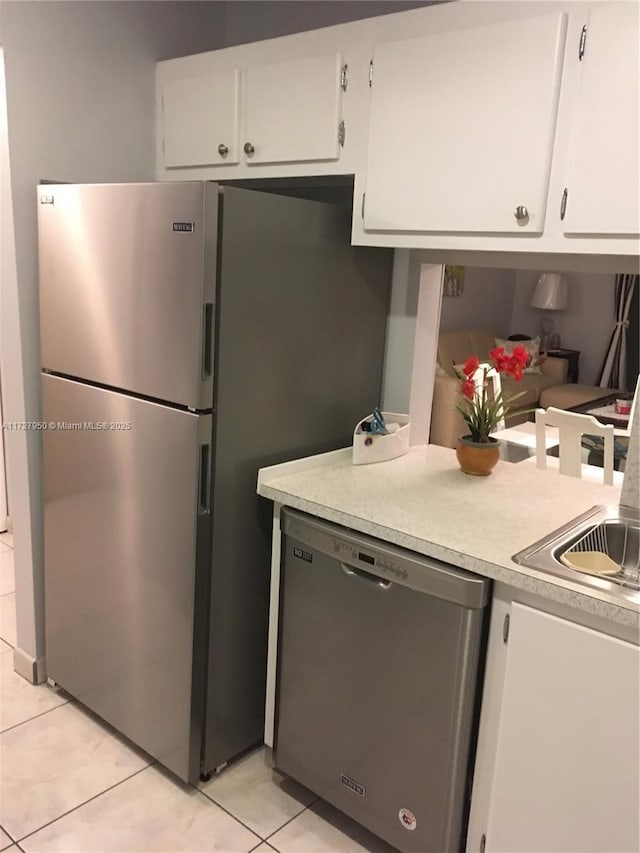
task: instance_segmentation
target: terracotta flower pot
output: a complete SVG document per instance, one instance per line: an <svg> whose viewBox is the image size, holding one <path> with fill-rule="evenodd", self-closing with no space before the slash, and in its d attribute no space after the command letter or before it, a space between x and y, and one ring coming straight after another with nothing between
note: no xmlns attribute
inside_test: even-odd
<svg viewBox="0 0 640 853"><path fill-rule="evenodd" d="M488 443L475 442L470 435L459 437L456 449L456 454L460 467L464 473L480 476L488 476L500 458L500 449L497 439L490 438Z"/></svg>

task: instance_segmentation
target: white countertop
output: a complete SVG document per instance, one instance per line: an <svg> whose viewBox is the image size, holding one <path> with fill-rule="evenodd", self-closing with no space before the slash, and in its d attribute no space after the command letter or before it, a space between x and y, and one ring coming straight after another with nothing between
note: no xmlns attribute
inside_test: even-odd
<svg viewBox="0 0 640 853"><path fill-rule="evenodd" d="M515 564L510 557L597 504L618 505L621 489L543 471L531 466L500 461L489 477L475 477L461 473L453 450L432 445L411 448L408 454L397 459L370 465L352 465L351 448L260 470L257 493L272 500L474 572L633 628L640 626L640 606L605 592Z"/></svg>

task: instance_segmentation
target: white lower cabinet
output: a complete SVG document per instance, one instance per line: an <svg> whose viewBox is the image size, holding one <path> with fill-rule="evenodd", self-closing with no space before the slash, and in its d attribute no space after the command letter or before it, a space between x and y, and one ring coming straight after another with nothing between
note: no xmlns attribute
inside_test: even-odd
<svg viewBox="0 0 640 853"><path fill-rule="evenodd" d="M501 706L493 709L499 716L483 841L486 853L529 851L536 853L617 853L640 850L639 776L640 650L638 646L522 604L512 603Z"/></svg>

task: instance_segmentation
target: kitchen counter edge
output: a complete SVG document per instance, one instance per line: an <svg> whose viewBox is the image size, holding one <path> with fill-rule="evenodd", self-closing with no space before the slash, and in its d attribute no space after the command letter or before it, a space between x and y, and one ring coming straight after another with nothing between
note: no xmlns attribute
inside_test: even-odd
<svg viewBox="0 0 640 853"><path fill-rule="evenodd" d="M352 466L352 450L348 448L259 469L257 493L264 498L455 566L618 624L640 630L640 607L632 602L616 601L612 595L513 563L511 556L574 518L594 504L618 503L619 489L538 471L535 467L502 462L490 478L470 478L458 470L454 451L432 445L411 448L409 454L396 460L365 466ZM505 498L498 508L503 525L497 537L489 524L484 536L499 538L500 542L488 559L486 540L478 536L473 513L474 500L483 502L478 511L489 519L492 506L505 486L529 493L535 502L536 495L548 487L550 476L554 476L552 496L547 493L547 516L555 518L553 525L537 535L536 524L525 523L525 529L531 531L529 541L523 541L522 524L514 524L519 515L518 502ZM427 533L421 508L423 499L425 509L451 507L446 528L447 544L442 541L444 524L436 518L434 534ZM405 505L401 514L397 512L400 501ZM580 500L569 509L563 505Z"/></svg>

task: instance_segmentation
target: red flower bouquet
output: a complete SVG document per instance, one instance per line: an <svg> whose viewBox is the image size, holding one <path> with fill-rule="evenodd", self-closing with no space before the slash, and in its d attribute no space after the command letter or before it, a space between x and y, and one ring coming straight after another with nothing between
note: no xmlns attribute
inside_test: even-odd
<svg viewBox="0 0 640 853"><path fill-rule="evenodd" d="M497 347L489 352L489 366L483 366L481 376L476 376L480 366L479 358L473 355L465 361L461 371L455 370L460 382L460 395L461 399L456 408L468 425L472 440L479 443L490 443L490 433L495 430L497 423L505 417L512 402L522 396L523 392L504 398L502 392L497 393L492 399L488 392L488 372L493 367L498 373L512 376L517 381L521 380L528 357L525 348L518 344L510 355L505 354L503 347Z"/></svg>

